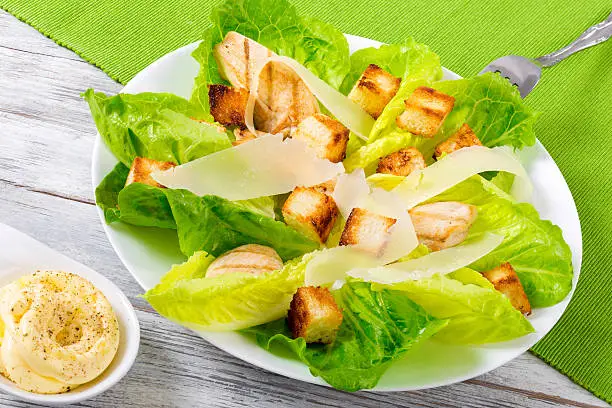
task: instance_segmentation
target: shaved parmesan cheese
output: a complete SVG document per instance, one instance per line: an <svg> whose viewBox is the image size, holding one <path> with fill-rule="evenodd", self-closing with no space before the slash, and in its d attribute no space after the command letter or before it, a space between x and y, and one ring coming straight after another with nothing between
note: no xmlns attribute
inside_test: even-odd
<svg viewBox="0 0 612 408"><path fill-rule="evenodd" d="M528 175L519 161L510 150L504 147L489 148L481 146L473 146L458 150L422 170L414 171L401 182L393 191L401 197L407 209L411 208L441 193L473 175L488 171L503 171L515 174L517 176L514 182L511 193L518 201L527 201L531 198L532 185Z"/></svg>
<svg viewBox="0 0 612 408"><path fill-rule="evenodd" d="M152 177L161 184L169 188L178 189L186 189L198 195L216 195L231 200L244 200L289 192L298 186L310 186L325 182L344 172L342 163L334 163L317 157L316 152L298 140L288 139L284 141L281 135L266 135L235 147L223 150L162 172L153 173Z"/></svg>
<svg viewBox="0 0 612 408"><path fill-rule="evenodd" d="M422 257L394 264L367 269L363 268L351 270L347 274L352 277L361 279L365 281L389 284L412 280L416 280L430 277L436 274L447 274L469 265L491 252L502 243L504 237L492 234L486 234L478 240L454 247L431 253Z"/></svg>
<svg viewBox="0 0 612 408"><path fill-rule="evenodd" d="M309 261L306 266L305 273L305 286L314 286L327 285L346 278L346 274L349 270L362 268L367 269L382 265L382 260L368 253L351 246L342 246L323 250Z"/></svg>
<svg viewBox="0 0 612 408"><path fill-rule="evenodd" d="M419 244L417 236L412 222L410 217L408 213L397 219L396 223L392 226L389 232L389 237L385 248L380 258L384 265L385 264L395 261L402 257L406 256L412 252Z"/></svg>
<svg viewBox="0 0 612 408"><path fill-rule="evenodd" d="M357 169L351 173L338 176L332 196L340 212L344 219L348 218L352 209L358 207L364 203L370 193L370 188L369 188L365 178L365 174L363 169Z"/></svg>
<svg viewBox="0 0 612 408"><path fill-rule="evenodd" d="M380 258L381 264L392 262L408 254L418 246L418 239L410 217L400 196L392 192L377 188L370 190L363 169L358 169L351 173L339 176L332 196L343 217L346 219L354 208L361 208L388 217L396 219L395 223L390 229L385 248Z"/></svg>
<svg viewBox="0 0 612 408"><path fill-rule="evenodd" d="M271 62L279 62L284 64L293 69L298 76L302 79L308 88L336 119L361 138L367 140L370 132L374 124L374 119L357 104L319 78L302 65L293 59L288 57L273 55L257 67L252 79L250 87L250 93L245 112L245 122L249 130L254 133L255 129L253 119L253 115L258 92L260 74L267 64Z"/></svg>

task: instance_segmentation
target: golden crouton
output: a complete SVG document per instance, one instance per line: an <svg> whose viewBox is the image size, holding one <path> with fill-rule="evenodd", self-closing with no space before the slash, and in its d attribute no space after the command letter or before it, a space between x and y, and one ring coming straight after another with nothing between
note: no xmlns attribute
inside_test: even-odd
<svg viewBox="0 0 612 408"><path fill-rule="evenodd" d="M412 147L408 148L404 148L396 152L390 154L382 158L379 163L377 169L377 173L390 174L400 176L407 176L413 171L425 168L426 164L423 156L417 148Z"/></svg>
<svg viewBox="0 0 612 408"><path fill-rule="evenodd" d="M141 157L136 157L133 162L128 175L125 186L127 186L133 183L141 183L156 187L164 188L166 187L156 182L151 176L152 172L167 170L175 166L175 164L171 162L163 162Z"/></svg>
<svg viewBox="0 0 612 408"><path fill-rule="evenodd" d="M245 127L245 110L249 95L245 89L216 84L209 85L209 97L210 111L215 121L225 126L237 126L243 128Z"/></svg>
<svg viewBox="0 0 612 408"><path fill-rule="evenodd" d="M385 107L396 94L400 85L401 79L394 76L374 64L370 64L363 73L354 86L347 97L358 104L369 114L375 119L379 117Z"/></svg>
<svg viewBox="0 0 612 408"><path fill-rule="evenodd" d="M516 273L511 264L506 262L493 269L483 273L483 276L491 282L495 288L510 300L512 306L521 312L525 315L531 314L531 307L522 285Z"/></svg>
<svg viewBox="0 0 612 408"><path fill-rule="evenodd" d="M247 129L235 128L233 134L234 132L235 139L232 143L233 146L237 146L239 145L255 139L262 136L266 135L267 133L255 130L256 133L254 134Z"/></svg>
<svg viewBox="0 0 612 408"><path fill-rule="evenodd" d="M311 239L323 243L326 241L338 215L338 210L334 200L329 196L313 187L296 187L286 200L282 208L282 212L285 222L290 226Z"/></svg>
<svg viewBox="0 0 612 408"><path fill-rule="evenodd" d="M300 287L294 295L290 305L290 309L288 315L288 324L294 338L303 337L307 343L316 343L331 344L335 339L338 331L343 319L342 313L329 290L327 288L315 287Z"/></svg>
<svg viewBox="0 0 612 408"><path fill-rule="evenodd" d="M322 183L313 186L311 187L315 189L318 191L327 195L332 195L335 189L336 183L336 179L332 179Z"/></svg>
<svg viewBox="0 0 612 408"><path fill-rule="evenodd" d="M458 245L466 239L470 228L477 216L477 209L475 206L459 202L436 202L415 207L409 210L410 215L418 238L420 243L427 246L431 251L436 251Z"/></svg>
<svg viewBox="0 0 612 408"><path fill-rule="evenodd" d="M341 162L345 157L346 149L349 137L349 130L336 120L322 114L316 114L306 118L300 122L292 136L292 139L301 140L316 151L319 157L327 159L334 163Z"/></svg>
<svg viewBox="0 0 612 408"><path fill-rule="evenodd" d="M396 118L396 122L399 127L415 135L431 138L436 134L447 116L453 108L455 99L451 96L445 94L428 87L418 87L405 102L405 111Z"/></svg>
<svg viewBox="0 0 612 408"><path fill-rule="evenodd" d="M473 146L482 146L482 143L466 122L464 123L458 131L445 141L438 145L435 150L435 157L437 159L444 154L449 154L462 148Z"/></svg>
<svg viewBox="0 0 612 408"><path fill-rule="evenodd" d="M339 245L356 245L360 249L367 251L377 256L380 255L386 246L390 228L396 223L396 219L374 213L365 209L358 208L354 208L349 215L340 239Z"/></svg>

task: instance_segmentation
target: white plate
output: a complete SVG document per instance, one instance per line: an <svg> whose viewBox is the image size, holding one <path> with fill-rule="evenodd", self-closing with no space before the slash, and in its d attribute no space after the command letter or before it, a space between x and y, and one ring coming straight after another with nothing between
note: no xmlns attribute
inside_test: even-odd
<svg viewBox="0 0 612 408"><path fill-rule="evenodd" d="M103 293L110 303L117 317L120 331L120 341L117 353L108 368L96 379L73 390L64 394L48 395L31 393L20 389L12 382L0 375L0 389L24 400L39 404L58 406L63 406L80 402L93 397L109 389L125 376L133 364L137 355L140 341L140 332L138 320L130 302L117 286L103 276L89 268L59 253L30 237L4 224L0 224L0 287L7 285L22 276L33 273L37 270L61 270L79 275L90 281Z"/></svg>
<svg viewBox="0 0 612 408"><path fill-rule="evenodd" d="M570 299L571 294L562 302L549 308L535 310L529 319L537 332L512 341L481 347L451 346L428 342L410 357L392 365L374 390L379 391L414 390L445 385L476 377L500 366L523 353L545 335L560 318ZM572 249L574 270L574 288L577 281L581 263L582 247L580 227L577 211L569 189L555 163L539 141L535 146L521 151L520 156L533 182L535 190L533 203L543 218L551 220L562 228L564 237ZM107 236L121 260L144 289L152 288L173 263L181 263L185 258L180 253L175 232L135 227L116 223L109 226L104 223L103 214L99 211ZM189 55L198 45L194 43L166 55L146 68L133 78L121 92L127 93L152 92L170 92L186 98L190 97L194 78L198 71L198 63ZM307 367L300 362L275 356L258 347L252 340L235 333L199 333L202 337L221 349L245 361L278 374L304 381L319 384L326 384L320 379L312 376ZM92 169L94 189L117 161L98 136L94 147ZM381 44L369 39L347 35L351 51ZM445 69L445 79L458 79L457 75Z"/></svg>

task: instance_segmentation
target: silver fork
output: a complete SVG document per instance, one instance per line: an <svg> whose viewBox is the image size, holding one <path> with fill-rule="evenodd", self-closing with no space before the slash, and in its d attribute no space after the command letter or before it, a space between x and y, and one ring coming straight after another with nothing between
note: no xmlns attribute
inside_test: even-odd
<svg viewBox="0 0 612 408"><path fill-rule="evenodd" d="M517 86L522 98L525 98L533 89L537 84L541 76L542 68L552 66L573 54L584 49L595 45L604 42L612 36L612 12L606 20L589 28L570 44L558 50L546 55L533 59L515 55L504 56L491 62L479 73L482 74L488 72L498 72L509 80L513 84Z"/></svg>

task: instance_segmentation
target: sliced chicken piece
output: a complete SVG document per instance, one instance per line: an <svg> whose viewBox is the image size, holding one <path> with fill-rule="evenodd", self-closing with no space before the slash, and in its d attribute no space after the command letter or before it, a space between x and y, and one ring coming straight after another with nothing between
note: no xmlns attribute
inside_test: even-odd
<svg viewBox="0 0 612 408"><path fill-rule="evenodd" d="M256 244L249 244L240 246L223 254L214 260L209 266L206 272L206 279L228 273L246 273L255 275L259 275L279 269L283 267L283 263L281 258L273 248Z"/></svg>
<svg viewBox="0 0 612 408"><path fill-rule="evenodd" d="M431 251L436 251L458 245L466 239L469 230L477 215L477 210L475 206L459 202L439 202L423 205L412 208L409 212L420 243L426 245Z"/></svg>
<svg viewBox="0 0 612 408"><path fill-rule="evenodd" d="M213 53L216 60L222 77L228 81L235 87L249 89L253 73L265 60L274 54L270 50L256 42L236 32L229 32L221 43L217 44L213 49Z"/></svg>
<svg viewBox="0 0 612 408"><path fill-rule="evenodd" d="M258 93L254 113L254 122L256 129L270 133L280 133L298 124L305 118L319 112L318 102L306 85L292 69L281 63L271 62L262 71L259 77ZM214 46L214 53L222 76L230 82L233 86L249 90L253 76L264 61L275 54L265 47L250 39L235 32L229 32L221 43Z"/></svg>

